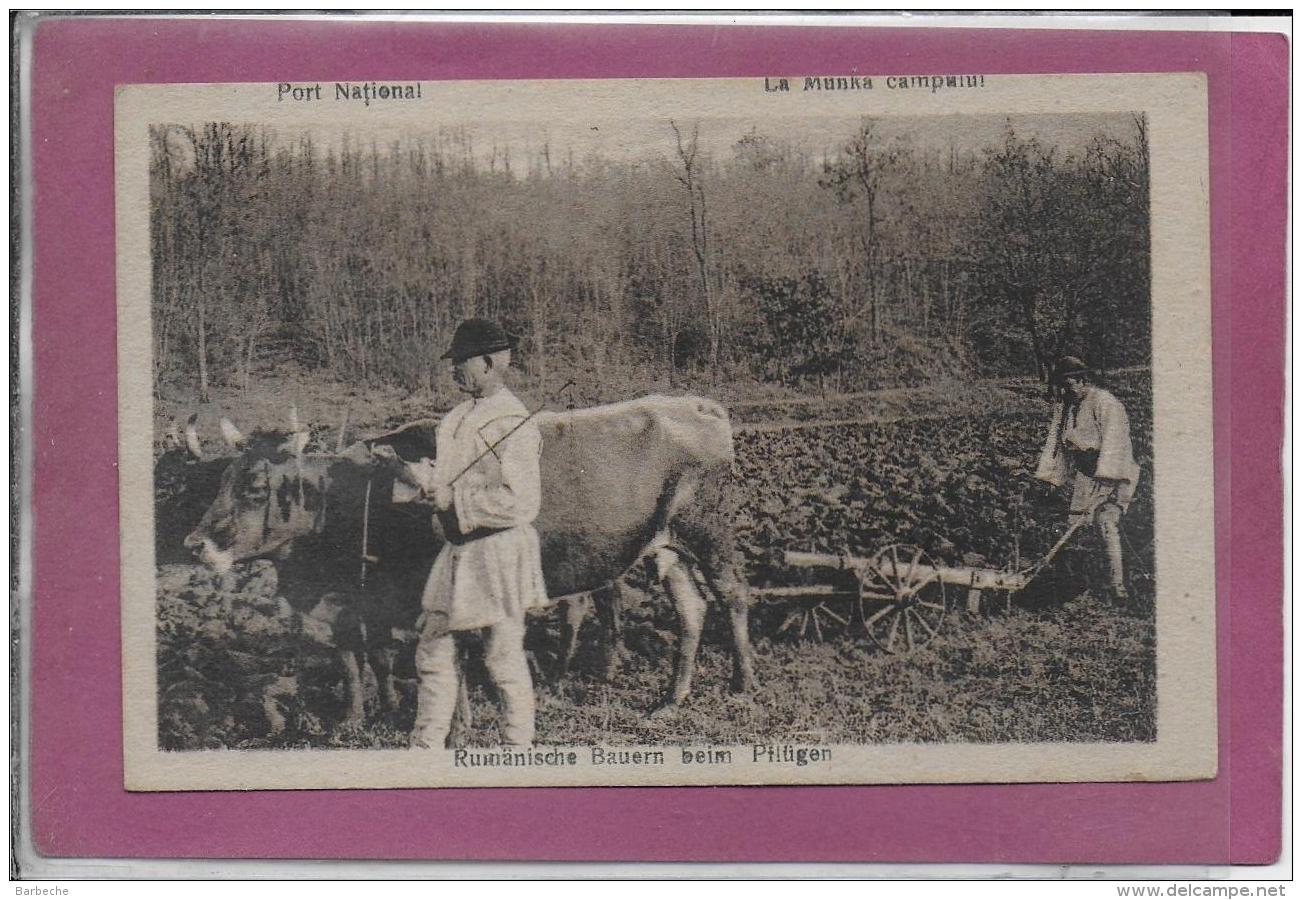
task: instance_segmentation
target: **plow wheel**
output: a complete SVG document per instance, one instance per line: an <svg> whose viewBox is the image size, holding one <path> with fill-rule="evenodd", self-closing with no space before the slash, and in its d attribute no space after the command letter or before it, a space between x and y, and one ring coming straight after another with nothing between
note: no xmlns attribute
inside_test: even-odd
<svg viewBox="0 0 1302 900"><path fill-rule="evenodd" d="M893 544L881 549L862 572L859 587L859 609L862 623L869 636L878 647L888 653L908 652L929 643L939 632L947 610L944 585L939 578L934 561L919 547Z"/></svg>
<svg viewBox="0 0 1302 900"><path fill-rule="evenodd" d="M826 593L822 596L815 594L797 599L791 611L787 614L778 630L779 634L789 634L801 640L822 640L845 636L854 625L856 603L852 595Z"/></svg>

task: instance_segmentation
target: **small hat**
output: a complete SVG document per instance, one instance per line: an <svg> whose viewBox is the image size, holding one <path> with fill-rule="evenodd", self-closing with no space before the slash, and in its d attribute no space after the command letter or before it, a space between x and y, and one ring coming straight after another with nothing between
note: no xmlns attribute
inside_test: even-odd
<svg viewBox="0 0 1302 900"><path fill-rule="evenodd" d="M480 318L472 318L464 321L458 326L454 334L451 346L441 357L458 362L474 357L511 349L513 343L503 329L495 322Z"/></svg>
<svg viewBox="0 0 1302 900"><path fill-rule="evenodd" d="M1062 384L1067 377L1089 374L1090 370L1083 360L1076 356L1064 355L1054 365L1050 378L1051 384Z"/></svg>

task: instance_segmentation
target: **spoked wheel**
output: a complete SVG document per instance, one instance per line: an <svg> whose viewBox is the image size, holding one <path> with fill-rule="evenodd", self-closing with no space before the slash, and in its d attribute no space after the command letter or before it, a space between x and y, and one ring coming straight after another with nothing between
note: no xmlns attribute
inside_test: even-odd
<svg viewBox="0 0 1302 900"><path fill-rule="evenodd" d="M777 630L779 634L789 634L800 640L821 640L847 635L854 624L858 605L855 595L842 592L835 593L812 588L806 593L796 597L792 591L792 607Z"/></svg>
<svg viewBox="0 0 1302 900"><path fill-rule="evenodd" d="M862 573L859 589L861 620L869 636L878 647L888 653L907 652L925 645L938 635L947 611L944 585L939 578L934 561L920 548L909 545L891 545L878 552Z"/></svg>

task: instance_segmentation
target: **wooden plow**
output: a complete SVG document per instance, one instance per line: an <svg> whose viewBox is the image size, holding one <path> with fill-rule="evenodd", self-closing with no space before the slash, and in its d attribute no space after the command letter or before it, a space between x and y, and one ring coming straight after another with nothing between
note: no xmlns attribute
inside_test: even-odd
<svg viewBox="0 0 1302 900"><path fill-rule="evenodd" d="M1003 594L1005 609L1011 608L1012 595L1025 589L1080 529L1084 520L1071 525L1045 556L1028 566L1003 569L940 564L920 547L904 544L888 544L869 557L786 550L781 559L791 568L834 570L848 575L837 583L752 588L754 594L764 598L781 598L801 601L787 615L777 631L820 639L830 635L852 633L861 627L876 646L888 653L907 652L927 644L940 633L950 609L950 595L962 596L969 612L980 613L982 596L990 591Z"/></svg>

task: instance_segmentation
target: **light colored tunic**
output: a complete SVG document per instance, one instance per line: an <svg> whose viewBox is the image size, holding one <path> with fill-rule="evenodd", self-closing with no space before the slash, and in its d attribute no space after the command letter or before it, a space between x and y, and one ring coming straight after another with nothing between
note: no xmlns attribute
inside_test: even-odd
<svg viewBox="0 0 1302 900"><path fill-rule="evenodd" d="M541 499L540 465L541 435L522 403L504 387L489 397L469 399L452 410L438 425L436 460L409 463L409 471L425 492L432 494L435 484L448 484L481 454L485 456L454 483L452 513L463 536L484 529L503 529L459 544L446 543L434 562L422 596L422 605L427 614L445 614L447 631L485 628L507 619L522 620L527 609L547 604L538 534L532 524L539 511ZM484 451L501 441L491 453Z"/></svg>
<svg viewBox="0 0 1302 900"><path fill-rule="evenodd" d="M1055 405L1035 477L1058 487L1074 479L1071 509L1072 514L1092 513L1104 500L1113 500L1124 510L1132 500L1140 475L1140 468L1134 459L1127 414L1122 403L1106 390L1092 386L1074 410L1062 403ZM1098 462L1093 477L1077 470L1070 460L1067 449L1098 452Z"/></svg>

